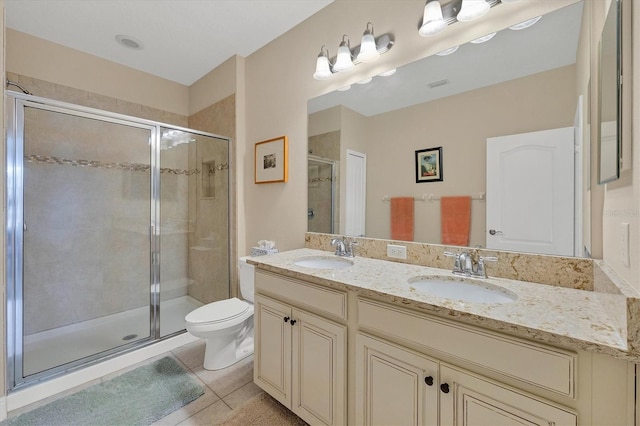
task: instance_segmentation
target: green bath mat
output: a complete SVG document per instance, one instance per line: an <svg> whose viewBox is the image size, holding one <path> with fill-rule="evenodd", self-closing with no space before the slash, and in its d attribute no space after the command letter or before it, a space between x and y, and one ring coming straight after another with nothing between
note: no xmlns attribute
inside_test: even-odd
<svg viewBox="0 0 640 426"><path fill-rule="evenodd" d="M138 368L107 381L97 384L38 408L2 422L3 425L60 425L68 426L75 425L82 426L103 425L108 426L131 425L149 425L203 395L205 390L172 358L165 357L150 364Z"/></svg>

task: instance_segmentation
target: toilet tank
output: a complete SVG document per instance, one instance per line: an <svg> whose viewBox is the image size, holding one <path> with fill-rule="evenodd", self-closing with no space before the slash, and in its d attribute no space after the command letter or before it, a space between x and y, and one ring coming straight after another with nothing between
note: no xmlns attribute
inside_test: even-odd
<svg viewBox="0 0 640 426"><path fill-rule="evenodd" d="M253 303L254 299L254 266L246 262L246 257L242 257L238 259L239 271L239 285L241 298L252 303Z"/></svg>

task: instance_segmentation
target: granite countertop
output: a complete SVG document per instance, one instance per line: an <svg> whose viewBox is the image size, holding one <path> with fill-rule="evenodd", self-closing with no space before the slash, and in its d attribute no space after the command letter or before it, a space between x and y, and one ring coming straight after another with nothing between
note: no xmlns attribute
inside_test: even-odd
<svg viewBox="0 0 640 426"><path fill-rule="evenodd" d="M329 270L301 267L293 263L302 257L315 256L334 256L332 252L304 248L266 256L250 257L246 260L260 269L334 288L352 290L363 296L371 297L439 316L533 340L577 350L587 350L637 362L640 357L627 346L626 332L609 317L597 292L571 289L500 278L490 278L480 280L489 285L496 285L516 295L517 300L507 303L471 303L430 296L415 289L407 282L410 278L418 276L437 276L452 280L461 278L447 270L362 257L349 258L354 264L348 268Z"/></svg>

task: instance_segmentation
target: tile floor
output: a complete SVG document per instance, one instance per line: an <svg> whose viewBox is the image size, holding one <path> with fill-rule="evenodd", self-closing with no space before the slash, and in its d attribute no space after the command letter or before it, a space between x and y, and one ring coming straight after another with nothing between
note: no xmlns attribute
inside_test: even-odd
<svg viewBox="0 0 640 426"><path fill-rule="evenodd" d="M224 420L231 411L237 408L249 399L264 392L253 383L253 356L248 357L232 366L222 370L214 371L204 370L203 365L205 342L201 340L177 348L94 381L86 384L83 388L103 380L107 380L124 372L152 362L165 356L171 356L193 374L196 379L200 381L205 391L204 395L187 405L154 423L155 426L176 426L214 425ZM63 396L79 391L82 388L76 388L10 413L9 418Z"/></svg>
<svg viewBox="0 0 640 426"><path fill-rule="evenodd" d="M225 419L228 414L249 399L263 392L260 388L253 383L253 356L248 357L232 366L222 370L212 371L203 369L203 364L205 345L204 341L200 341L174 349L170 354L192 372L202 383L206 393L191 403L153 424L166 426L175 425L185 426L206 425L213 425Z"/></svg>

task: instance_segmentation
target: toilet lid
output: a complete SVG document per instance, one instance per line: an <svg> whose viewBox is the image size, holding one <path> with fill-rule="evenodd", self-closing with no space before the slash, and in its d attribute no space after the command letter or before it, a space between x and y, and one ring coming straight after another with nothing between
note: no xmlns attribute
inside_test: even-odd
<svg viewBox="0 0 640 426"><path fill-rule="evenodd" d="M237 298L232 298L211 303L198 308L191 312L185 317L185 321L192 324L213 323L230 320L246 313L250 306L248 303Z"/></svg>

